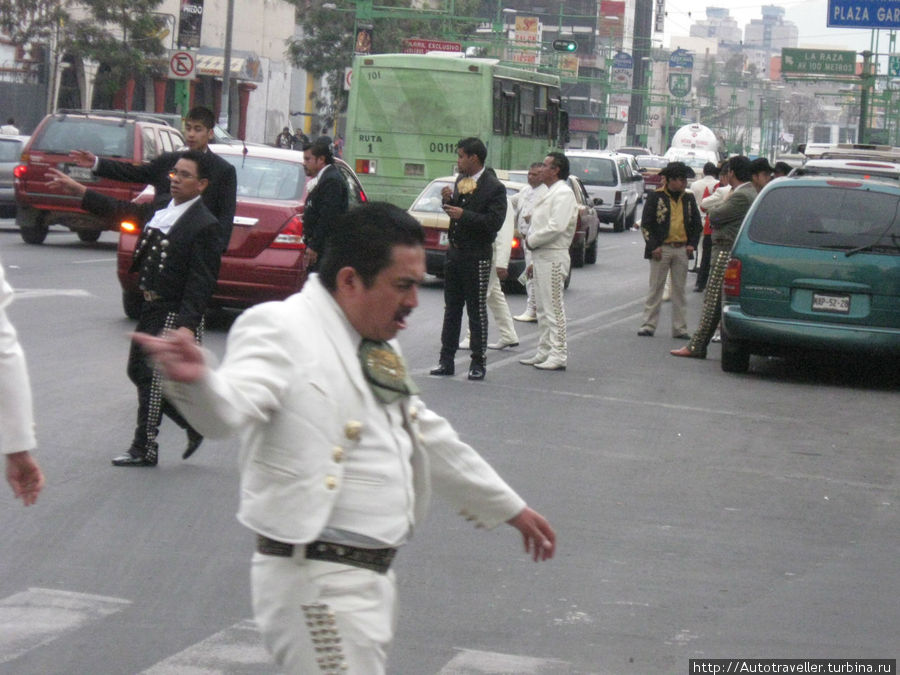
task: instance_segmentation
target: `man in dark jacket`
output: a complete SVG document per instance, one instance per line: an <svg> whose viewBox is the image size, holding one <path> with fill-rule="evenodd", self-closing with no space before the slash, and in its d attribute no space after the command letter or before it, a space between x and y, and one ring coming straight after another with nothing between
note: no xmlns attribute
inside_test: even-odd
<svg viewBox="0 0 900 675"><path fill-rule="evenodd" d="M446 185L442 191L443 209L450 218L448 234L449 244L445 266L444 292L445 306L439 364L429 372L433 375L453 375L455 370L454 357L459 344L463 307L468 312L470 333L471 363L468 375L469 380L483 380L486 373L485 351L488 331L486 295L491 270L494 239L504 222L507 206L506 190L492 169L484 167L487 151L483 142L477 138L471 137L460 140L457 145L457 163L459 174L453 189Z"/></svg>
<svg viewBox="0 0 900 675"><path fill-rule="evenodd" d="M156 335L171 332L185 333L200 342L202 320L216 283L221 256L220 225L200 197L210 182L209 155L190 150L179 158L170 174L171 194L160 195L151 203L138 204L114 199L88 189L61 172L50 169L56 187L82 198L82 208L96 215L118 219L135 218L142 224L142 232L135 251L131 272L137 272L144 301L135 331ZM128 451L112 460L115 466L156 466L158 454L157 435L163 412L187 431L188 443L183 458L190 457L203 439L163 397L159 375L148 363L140 347L132 341L127 371L138 392L138 414L133 440Z"/></svg>
<svg viewBox="0 0 900 675"><path fill-rule="evenodd" d="M686 189L688 178L696 175L692 169L681 161L673 161L660 171L665 183L648 196L642 212L641 229L645 242L644 257L650 261L650 281L648 295L645 303L642 324L638 332L638 336L652 336L656 330L666 279L671 272L672 282L671 298L672 304L672 336L681 339L690 337L687 328L685 312L685 285L688 268L688 261L692 259L702 232L702 222L698 206L692 193Z"/></svg>
<svg viewBox="0 0 900 675"><path fill-rule="evenodd" d="M303 234L306 245L308 271L315 270L331 235L331 223L349 209L349 191L347 183L340 171L335 165L329 138L321 138L304 146L304 169L313 186L308 186L303 216Z"/></svg>
<svg viewBox="0 0 900 675"><path fill-rule="evenodd" d="M230 239L236 205L237 178L234 166L210 150L209 144L214 138L215 117L209 109L199 106L189 110L184 122L184 130L187 149L200 152L209 155L209 184L203 195L203 201L219 222L222 251L226 250ZM169 174L185 150L163 153L147 164L135 165L113 160L98 158L88 151L75 151L71 153L72 159L80 166L92 169L94 174L109 179L137 183L145 183L153 186L157 195L166 195L170 193Z"/></svg>

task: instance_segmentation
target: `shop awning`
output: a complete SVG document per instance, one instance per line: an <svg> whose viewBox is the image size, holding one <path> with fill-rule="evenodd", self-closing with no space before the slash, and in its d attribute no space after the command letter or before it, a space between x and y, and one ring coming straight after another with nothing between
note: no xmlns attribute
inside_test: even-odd
<svg viewBox="0 0 900 675"><path fill-rule="evenodd" d="M253 56L245 57L231 57L230 76L235 79L247 81L262 81L259 58ZM225 59L223 55L215 55L201 54L196 56L195 64L197 75L204 76L223 77Z"/></svg>

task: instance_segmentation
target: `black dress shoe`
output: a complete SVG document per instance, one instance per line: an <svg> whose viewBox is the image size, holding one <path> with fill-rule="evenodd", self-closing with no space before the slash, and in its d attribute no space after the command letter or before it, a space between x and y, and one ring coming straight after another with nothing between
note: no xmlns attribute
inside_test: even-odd
<svg viewBox="0 0 900 675"><path fill-rule="evenodd" d="M124 454L112 459L112 465L117 466L137 467L146 466L156 466L157 462L155 458L151 460L143 456L136 456L127 452Z"/></svg>
<svg viewBox="0 0 900 675"><path fill-rule="evenodd" d="M429 371L429 375L442 376L452 376L455 372L455 368L453 364L442 363L437 366Z"/></svg>
<svg viewBox="0 0 900 675"><path fill-rule="evenodd" d="M486 369L484 365L478 364L471 364L468 374L468 380L479 381L484 380L486 373Z"/></svg>
<svg viewBox="0 0 900 675"><path fill-rule="evenodd" d="M188 443L186 448L182 456L183 461L184 460L188 459L199 447L203 441L204 437L193 429L187 429Z"/></svg>

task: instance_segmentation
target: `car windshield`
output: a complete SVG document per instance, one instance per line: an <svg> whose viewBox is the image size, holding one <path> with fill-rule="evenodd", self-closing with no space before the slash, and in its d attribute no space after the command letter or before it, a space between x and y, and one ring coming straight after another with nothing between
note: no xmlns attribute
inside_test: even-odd
<svg viewBox="0 0 900 675"><path fill-rule="evenodd" d="M452 183L445 181L434 181L427 186L410 208L411 211L417 211L435 213L443 213L442 205L441 190L446 186L450 186Z"/></svg>
<svg viewBox="0 0 900 675"><path fill-rule="evenodd" d="M748 233L752 240L762 243L812 248L822 248L844 250L865 249L873 252L900 255L900 194L877 192L856 187L841 187L830 182L824 187L797 186L771 190L762 196L750 223Z"/></svg>
<svg viewBox="0 0 900 675"><path fill-rule="evenodd" d="M639 156L635 158L640 168L663 168L669 163L665 158L653 156Z"/></svg>
<svg viewBox="0 0 900 675"><path fill-rule="evenodd" d="M21 141L15 140L11 141L0 141L0 161L5 162L15 162L19 160L22 147Z"/></svg>
<svg viewBox="0 0 900 675"><path fill-rule="evenodd" d="M235 167L237 175L237 197L284 200L300 199L304 189L306 176L301 163L258 157L249 157L226 155L221 156Z"/></svg>
<svg viewBox="0 0 900 675"><path fill-rule="evenodd" d="M618 184L615 164L612 159L607 158L568 156L570 164L570 173L576 176L586 185L615 186Z"/></svg>
<svg viewBox="0 0 900 675"><path fill-rule="evenodd" d="M133 158L134 140L134 124L113 120L104 120L86 119L82 117L55 117L50 119L32 145L31 151L41 151L54 154L67 154L73 150L86 150L98 156L128 159Z"/></svg>

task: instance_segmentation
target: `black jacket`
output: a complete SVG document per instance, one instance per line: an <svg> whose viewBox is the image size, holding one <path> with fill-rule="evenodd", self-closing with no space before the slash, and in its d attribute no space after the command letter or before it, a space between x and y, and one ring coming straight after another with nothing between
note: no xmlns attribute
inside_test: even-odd
<svg viewBox="0 0 900 675"><path fill-rule="evenodd" d="M348 186L339 169L332 164L324 170L313 190L307 195L303 216L303 226L304 240L308 247L318 254L322 254L329 238L332 224L334 219L348 210L349 202L349 193Z"/></svg>
<svg viewBox="0 0 900 675"><path fill-rule="evenodd" d="M466 177L458 175L451 198L443 203L463 208L463 215L457 220L451 219L448 232L449 242L453 248L473 252L488 258L492 257L492 246L497 233L502 227L506 215L507 205L506 189L491 168L485 168L477 183L474 191L467 194L459 194L459 183Z"/></svg>
<svg viewBox="0 0 900 675"><path fill-rule="evenodd" d="M220 237L224 251L228 245L234 220L237 188L236 173L234 166L210 150L210 172L209 183L203 194L202 200L220 224ZM157 195L168 195L170 190L168 174L174 167L181 156L182 152L168 152L161 155L147 164L134 165L107 159L100 159L95 175L115 180L153 185Z"/></svg>
<svg viewBox="0 0 900 675"><path fill-rule="evenodd" d="M671 202L670 195L661 188L648 195L643 208L641 224L641 230L646 242L644 256L647 259L651 258L652 251L661 246L669 235ZM691 246L696 249L703 229L701 216L694 196L690 191L684 190L680 202L683 209L685 230L687 237L687 245Z"/></svg>
<svg viewBox="0 0 900 675"><path fill-rule="evenodd" d="M139 272L143 289L160 294L169 311L177 312L176 327L186 326L194 330L199 325L216 285L222 251L218 221L201 200L195 203L179 218L166 235L145 226L157 210L165 208L171 198L168 194L160 195L151 203L140 204L119 200L88 190L83 197L82 208L99 216L118 219L135 218L142 227L130 272Z"/></svg>

